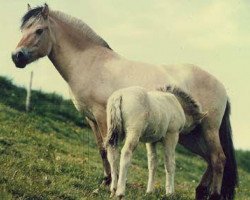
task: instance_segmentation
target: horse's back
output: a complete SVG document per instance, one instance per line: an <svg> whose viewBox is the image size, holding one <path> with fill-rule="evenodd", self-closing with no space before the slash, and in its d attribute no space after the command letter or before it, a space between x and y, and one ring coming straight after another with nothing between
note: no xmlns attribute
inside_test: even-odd
<svg viewBox="0 0 250 200"><path fill-rule="evenodd" d="M177 86L189 94L198 101L201 106L202 110L208 112L206 119L202 121L202 124L207 123L212 127L219 128L221 123L222 117L223 117L228 98L226 90L223 84L215 77L208 72L204 70L197 66L190 64L185 64L181 65L168 65L164 66L166 73L170 76L175 80Z"/></svg>
<svg viewBox="0 0 250 200"><path fill-rule="evenodd" d="M198 100L201 105L205 108L211 106L208 104L216 104L219 102L213 101L213 99L215 95L219 95L219 99L225 104L227 100L227 93L225 88L223 84L214 76L208 72L204 70L198 66L191 64L182 64L180 65L164 65L164 70L165 68L166 73L174 79L177 86L183 90L188 93L194 98Z"/></svg>

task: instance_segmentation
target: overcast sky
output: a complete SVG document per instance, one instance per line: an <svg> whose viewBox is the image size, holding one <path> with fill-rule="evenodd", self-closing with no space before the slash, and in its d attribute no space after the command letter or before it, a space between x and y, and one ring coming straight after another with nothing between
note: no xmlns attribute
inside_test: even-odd
<svg viewBox="0 0 250 200"><path fill-rule="evenodd" d="M76 0L72 1L46 0L51 9L60 10L81 19L95 30L98 34L104 38L115 51L127 58L156 64L189 63L197 64L214 75L226 86L232 105L232 122L235 145L238 149L250 149L250 82L249 78L250 74L250 1L244 0L240 1L220 0L215 1L169 0L101 0ZM0 0L0 17L1 21L0 32L0 75L9 77L18 85L27 86L30 71L34 70L34 88L61 94L69 99L68 87L48 59L44 58L22 69L15 68L10 58L11 54L21 37L19 29L21 16L27 11L27 2L32 6L41 5L45 1L33 0L28 1L14 0L10 1Z"/></svg>

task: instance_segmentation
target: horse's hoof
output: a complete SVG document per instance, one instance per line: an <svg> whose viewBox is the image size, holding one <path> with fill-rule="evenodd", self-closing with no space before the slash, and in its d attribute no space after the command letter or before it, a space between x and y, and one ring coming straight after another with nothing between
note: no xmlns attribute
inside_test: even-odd
<svg viewBox="0 0 250 200"><path fill-rule="evenodd" d="M196 189L196 195L195 199L198 200L207 200L209 196L209 191L207 187L202 186L198 186Z"/></svg>
<svg viewBox="0 0 250 200"><path fill-rule="evenodd" d="M111 182L111 175L104 177L102 182L101 185L105 186L109 186Z"/></svg>
<svg viewBox="0 0 250 200"><path fill-rule="evenodd" d="M209 198L209 200L221 200L222 199L220 194L216 193L212 194Z"/></svg>

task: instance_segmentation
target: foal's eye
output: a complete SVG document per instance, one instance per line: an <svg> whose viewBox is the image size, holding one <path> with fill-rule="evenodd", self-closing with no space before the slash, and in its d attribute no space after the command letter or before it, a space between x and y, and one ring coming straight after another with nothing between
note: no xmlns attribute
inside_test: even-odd
<svg viewBox="0 0 250 200"><path fill-rule="evenodd" d="M43 33L43 29L37 29L36 32L37 35L41 35Z"/></svg>

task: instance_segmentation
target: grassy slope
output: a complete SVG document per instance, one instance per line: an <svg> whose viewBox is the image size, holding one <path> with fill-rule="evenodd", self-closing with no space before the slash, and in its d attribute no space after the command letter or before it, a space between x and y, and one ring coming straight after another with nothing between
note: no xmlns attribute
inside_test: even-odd
<svg viewBox="0 0 250 200"><path fill-rule="evenodd" d="M0 97L0 131L0 199L11 199L15 198L20 199L108 199L108 193L105 188L99 188L99 193L94 195L93 190L97 188L101 182L102 174L101 160L98 153L92 134L90 130L79 126L80 120L78 116L72 114L73 117L64 118L64 111L61 117L51 111L52 110L61 109L59 104L54 104L53 108L43 107L44 111L51 114L49 115L38 113L34 111L28 114L22 112L21 106L17 109L9 107L10 103L3 102ZM164 193L164 171L161 153L159 147L159 164L157 176L156 190L155 194L145 196L146 183L147 177L147 161L144 147L142 143L137 149L134 156L128 179L127 194L127 199L161 199ZM194 190L205 167L204 163L200 158L191 155L181 149L177 152L176 187L176 195L171 199L192 199L194 196ZM240 168L240 186L237 192L237 199L250 199L250 153L237 151L237 155ZM43 98L47 100L46 93ZM0 91L4 90L1 85Z"/></svg>

